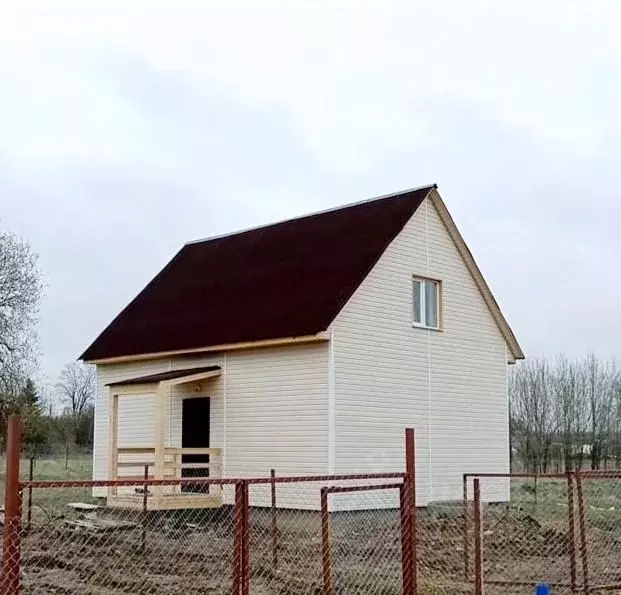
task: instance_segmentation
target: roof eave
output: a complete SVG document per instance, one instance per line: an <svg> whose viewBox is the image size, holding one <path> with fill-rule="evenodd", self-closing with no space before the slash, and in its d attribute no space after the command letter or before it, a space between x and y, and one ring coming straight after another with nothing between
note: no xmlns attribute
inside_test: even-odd
<svg viewBox="0 0 621 595"><path fill-rule="evenodd" d="M483 298L507 345L511 357L507 358L509 363L513 363L517 360L525 359L525 356L514 334L484 278L471 252L465 242L437 189L430 191L429 197L436 209L441 220L459 252Z"/></svg>
<svg viewBox="0 0 621 595"><path fill-rule="evenodd" d="M175 356L192 355L204 353L209 353L252 349L329 341L330 337L329 333L323 331L315 334L295 337L290 337L215 345L197 348L146 353L116 356L104 358L81 359L86 363L97 365L119 363L124 363L149 360Z"/></svg>

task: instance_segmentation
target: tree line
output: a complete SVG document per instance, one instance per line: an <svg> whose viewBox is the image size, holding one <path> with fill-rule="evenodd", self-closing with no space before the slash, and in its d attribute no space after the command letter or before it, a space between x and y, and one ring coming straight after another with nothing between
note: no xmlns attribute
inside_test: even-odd
<svg viewBox="0 0 621 595"><path fill-rule="evenodd" d="M36 330L38 310L44 286L37 256L32 250L28 242L8 232L0 232L0 440L4 448L6 440L6 420L11 413L19 413L23 421L23 440L32 454L63 450L67 455L70 450L92 448L94 411L95 373L93 368L77 362L67 365L60 374L51 394L43 395L43 391L33 379L38 369L38 343Z"/></svg>
<svg viewBox="0 0 621 595"><path fill-rule="evenodd" d="M545 472L561 471L587 467L595 470L621 467L621 368L615 359L600 359L591 354L581 359L571 360L563 356L552 359L530 359L515 367L510 374L509 381L511 466L514 471Z"/></svg>
<svg viewBox="0 0 621 595"><path fill-rule="evenodd" d="M28 455L33 456L64 453L66 457L75 452L91 452L93 444L95 376L93 367L74 362L65 367L53 389L52 398L43 396L32 379L27 378L10 392L0 392L0 417L1 421L0 438L4 447L6 439L6 422L9 415L16 413L20 415L22 422L22 442Z"/></svg>

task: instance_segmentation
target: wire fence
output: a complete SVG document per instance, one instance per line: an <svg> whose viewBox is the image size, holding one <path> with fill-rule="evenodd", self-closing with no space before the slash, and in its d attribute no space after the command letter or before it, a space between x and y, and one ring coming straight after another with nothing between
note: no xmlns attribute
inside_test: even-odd
<svg viewBox="0 0 621 595"><path fill-rule="evenodd" d="M418 567L418 580L421 593L433 595L473 593L472 577L464 575L465 548L470 549L470 556L473 556L473 543L464 543L464 518L462 502L434 502L425 507L417 509Z"/></svg>
<svg viewBox="0 0 621 595"><path fill-rule="evenodd" d="M527 474L485 474L464 476L464 575L479 593L523 593L539 584L546 584L556 593L586 593L621 592L621 571L617 568L621 556L621 472L611 471L574 472L562 474L533 475Z"/></svg>
<svg viewBox="0 0 621 595"><path fill-rule="evenodd" d="M584 562L581 567L584 578L585 592L621 592L621 569L619 565L621 558L621 472L604 472L586 473L578 476L576 484L578 499L578 524L581 540L581 554Z"/></svg>
<svg viewBox="0 0 621 595"><path fill-rule="evenodd" d="M167 511L151 510L148 492L144 509L113 508L92 497L93 482L21 482L20 487L19 549L9 545L10 561L19 563L19 583L24 593L402 593L409 546L404 532L404 502L406 485L398 476L300 478L283 477L270 480L224 480L222 507ZM548 583L555 593L591 593L621 590L621 573L617 568L621 553L621 476L573 476L565 477L506 477L503 481L511 495L507 501L498 501L498 478L471 478L466 510L458 503L434 503L417 511L418 593L477 593L477 579L485 593L527 593L538 583ZM137 502L145 499L144 482L124 482L123 488L134 492ZM151 479L146 488L151 494L160 486ZM247 500L239 499L240 485L246 486ZM475 502L473 480L479 485L479 499ZM241 571L243 556L248 558L246 574ZM246 590L238 583L247 580Z"/></svg>
<svg viewBox="0 0 621 595"><path fill-rule="evenodd" d="M479 490L477 503L480 507L480 524L475 527L473 522L473 542L478 533L481 537L481 566L482 580L489 593L522 593L540 583L545 583L554 588L556 593L576 592L582 578L578 574L577 562L578 558L573 475L530 476L526 475L490 476L483 475L473 479ZM476 549L474 558L466 557L465 570L476 575Z"/></svg>
<svg viewBox="0 0 621 595"><path fill-rule="evenodd" d="M33 481L19 478L19 446L8 444L0 595L20 593L65 594L231 594L235 595L284 593L441 595L464 593L509 594L528 593L541 582L550 585L554 594L621 592L621 472L576 472L540 476L525 474L464 474L461 502L432 502L416 508L413 432L406 441L406 468L402 471L375 474L281 477L273 470L267 477L218 479L201 478L151 479L146 467L145 478L116 481Z"/></svg>
<svg viewBox="0 0 621 595"><path fill-rule="evenodd" d="M234 528L233 509L229 507L188 509L162 515L156 511L125 509L99 505L90 497L92 486L85 484L73 486L60 483L32 489L31 519L23 511L20 550L20 581L24 593L230 593L226 586L232 579L234 570ZM136 484L124 487L142 492L144 486Z"/></svg>
<svg viewBox="0 0 621 595"><path fill-rule="evenodd" d="M272 484L249 484L250 569L250 591L256 593L401 593L403 577L403 564L401 512L403 502L401 491L405 489L402 473L391 476L370 476L361 480L348 480L346 477L298 482L287 478L279 478ZM269 508L260 505L272 501L278 505ZM298 503L296 508L289 505Z"/></svg>
<svg viewBox="0 0 621 595"><path fill-rule="evenodd" d="M5 593L132 593L140 594L189 593L402 593L404 577L413 572L411 527L404 520L406 508L412 511L405 473L291 478L218 480L157 480L102 482L72 481L51 482L21 481L17 501L18 518L5 518L5 546L1 586ZM160 490L182 487L215 486L222 490L222 506L207 508L200 503L206 497L201 489L196 491L197 507L180 510L151 510L151 498ZM125 493L122 507L106 505L92 496L94 487ZM130 497L137 505L127 508Z"/></svg>

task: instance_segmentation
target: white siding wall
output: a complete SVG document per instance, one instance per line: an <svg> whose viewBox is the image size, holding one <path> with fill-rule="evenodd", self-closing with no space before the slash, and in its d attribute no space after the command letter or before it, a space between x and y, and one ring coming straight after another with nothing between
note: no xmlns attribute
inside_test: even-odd
<svg viewBox="0 0 621 595"><path fill-rule="evenodd" d="M505 343L467 269L430 201L425 201L384 254L333 324L335 375L335 472L402 470L404 463L404 427L416 428L418 502L424 504L432 500L461 498L461 473L476 471L503 472L508 470L506 367ZM440 332L412 327L412 275L428 276L442 280L444 330Z"/></svg>
<svg viewBox="0 0 621 595"><path fill-rule="evenodd" d="M94 478L106 479L108 470L108 394L107 383L158 372L204 365L221 365L223 372L220 378L206 381L200 394L185 392L186 396L211 396L210 446L223 448L223 473L229 477L267 476L273 467L279 475L328 473L327 423L328 363L328 344L317 344L238 351L216 356L165 359L127 364L98 365L98 392L96 406L94 461ZM154 433L154 395L121 397L119 403L119 445L124 446L152 444ZM319 491L289 486L278 488L279 506L314 507L319 505ZM181 446L181 403L185 388L178 387L169 398L170 423L166 430L167 446ZM255 505L266 505L270 500L269 486L254 490L251 496ZM97 495L105 495L105 489L96 491ZM224 493L229 500L230 490Z"/></svg>
<svg viewBox="0 0 621 595"><path fill-rule="evenodd" d="M507 346L463 261L460 257L434 207L429 203L427 211L429 275L443 280L444 300L444 332L429 332L430 350L432 498L436 500L460 499L462 491L461 477L464 472L509 472L508 402L507 381ZM508 482L501 480L484 480L484 496L487 500L508 499Z"/></svg>
<svg viewBox="0 0 621 595"><path fill-rule="evenodd" d="M268 348L228 353L226 365L227 417L227 475L240 477L268 475L271 467L280 475L328 473L328 449L327 442L328 344L318 344ZM283 507L315 508L319 506L319 490L301 486L279 486L278 491L278 504ZM255 505L267 505L270 497L269 485L251 491L251 503Z"/></svg>
<svg viewBox="0 0 621 595"><path fill-rule="evenodd" d="M139 395L123 396L119 397L118 413L119 417L118 423L119 447L126 447L150 445L154 445L155 429L155 419L154 394L145 393L144 395ZM129 474L136 475L135 471Z"/></svg>

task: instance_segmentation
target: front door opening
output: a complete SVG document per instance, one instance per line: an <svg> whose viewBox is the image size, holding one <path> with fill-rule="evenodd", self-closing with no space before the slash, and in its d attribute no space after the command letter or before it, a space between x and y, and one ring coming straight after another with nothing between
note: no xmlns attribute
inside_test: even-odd
<svg viewBox="0 0 621 595"><path fill-rule="evenodd" d="M210 448L210 398L206 397L184 398L182 404L182 448ZM182 477L209 477L209 468L191 469L182 469ZM209 463L209 455L182 455L182 463ZM209 491L207 485L182 485L182 492L194 492L205 493Z"/></svg>

